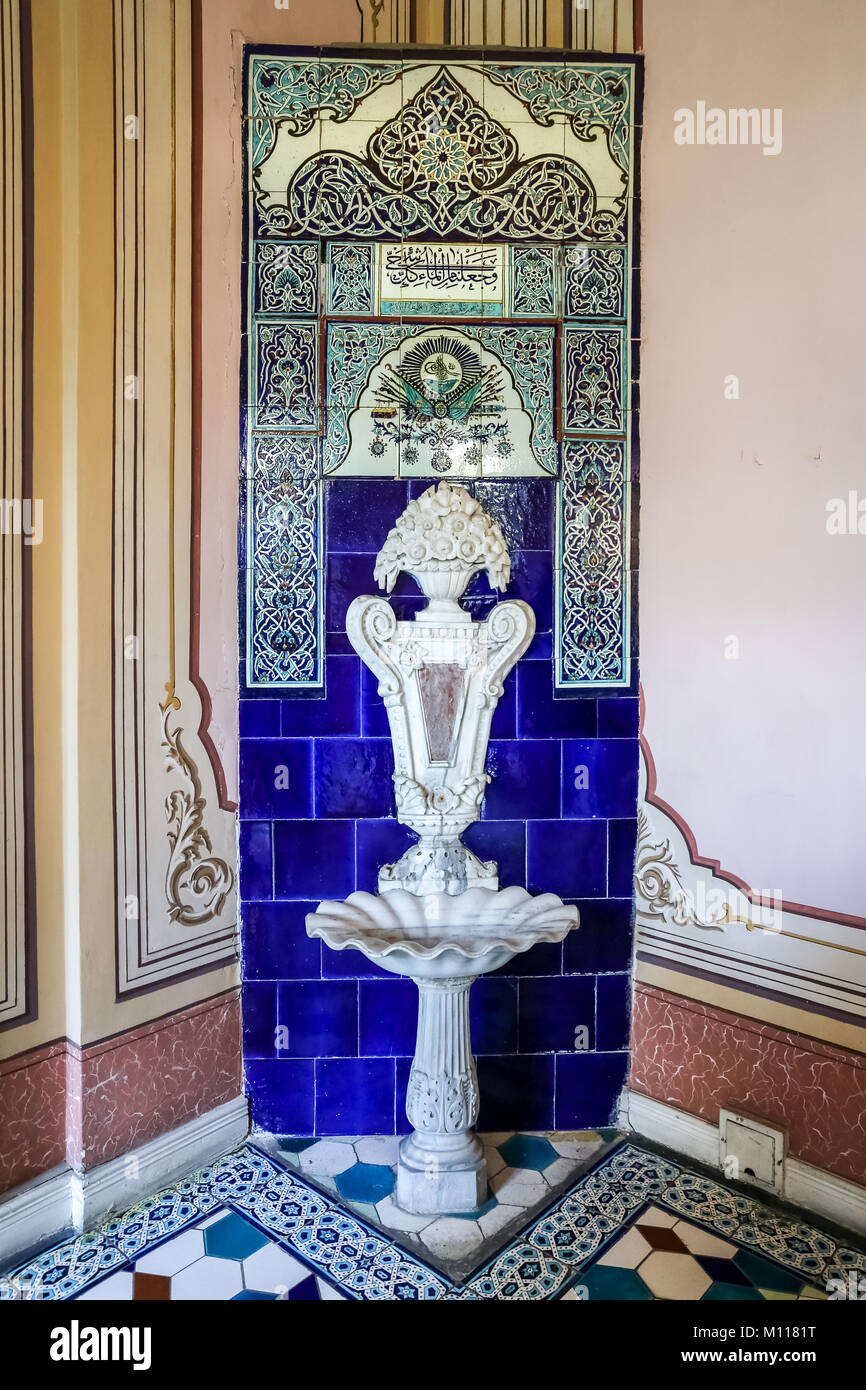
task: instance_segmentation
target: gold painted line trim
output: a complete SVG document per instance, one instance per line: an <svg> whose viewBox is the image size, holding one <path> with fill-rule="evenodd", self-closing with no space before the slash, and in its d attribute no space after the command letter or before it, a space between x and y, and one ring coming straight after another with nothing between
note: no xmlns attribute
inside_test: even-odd
<svg viewBox="0 0 866 1390"><path fill-rule="evenodd" d="M782 929L777 931L742 916L734 916L730 914L730 907L726 904L724 913L719 922L724 924L743 923L748 931L760 931L775 936L781 936L860 956L866 956L866 950L801 934L796 933Z"/></svg>
<svg viewBox="0 0 866 1390"><path fill-rule="evenodd" d="M176 54L177 41L176 18L176 0L170 0L171 50L170 67L171 195L170 234L170 373L169 428L169 488L168 509L169 531L168 541L169 561L168 589L169 595L169 653L170 679L166 685L167 701L176 709L181 708L175 689L176 684L175 517L176 420L176 276L177 254L177 186L176 177L177 155L176 147L177 123Z"/></svg>

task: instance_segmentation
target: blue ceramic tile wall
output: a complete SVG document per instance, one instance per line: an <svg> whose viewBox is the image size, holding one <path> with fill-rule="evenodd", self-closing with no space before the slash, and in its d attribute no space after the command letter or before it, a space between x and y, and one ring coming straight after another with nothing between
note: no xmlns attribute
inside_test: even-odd
<svg viewBox="0 0 866 1390"><path fill-rule="evenodd" d="M394 819L391 740L375 680L352 652L345 635L345 611L356 594L374 591L373 560L397 514L428 483L338 479L325 482L327 628L324 695L275 698L248 693L240 703L240 817L245 1059L254 1123L271 1131L326 1134L406 1131L403 1101L414 1042L417 991L411 982L389 975L355 952L336 953L307 938L303 918L324 897L342 897L357 888L375 891L378 867L398 857L414 837ZM509 596L525 598L535 609L539 634L509 678L493 724L488 763L493 776L479 821L464 836L476 854L499 862L501 883L556 892L581 908L581 927L561 945L542 945L472 987L472 1028L481 1088L483 1128L588 1128L609 1122L627 1071L631 890L636 829L638 701L633 695L560 698L554 694L552 669L554 482L520 479L468 485L503 526L515 561ZM474 617L484 616L496 600L479 575L466 596ZM400 617L419 607L412 580L403 575L394 598Z"/></svg>

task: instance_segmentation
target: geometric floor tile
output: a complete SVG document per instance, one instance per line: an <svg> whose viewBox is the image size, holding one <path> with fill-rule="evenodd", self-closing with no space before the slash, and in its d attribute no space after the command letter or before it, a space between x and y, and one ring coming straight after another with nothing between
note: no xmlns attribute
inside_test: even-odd
<svg viewBox="0 0 866 1390"><path fill-rule="evenodd" d="M422 1216L402 1211L394 1202L399 1141L395 1136L313 1139L262 1136L258 1141L281 1162L307 1178L348 1207L352 1213L377 1228L458 1284L474 1269L497 1253L520 1228L572 1185L622 1138L617 1131L607 1130L604 1138L600 1131L560 1131L541 1134L506 1132L480 1134L488 1169L488 1196L473 1212Z"/></svg>
<svg viewBox="0 0 866 1390"><path fill-rule="evenodd" d="M638 1266L639 1276L648 1287L656 1299L700 1300L712 1283L711 1277L689 1253L681 1254L667 1250L655 1250Z"/></svg>
<svg viewBox="0 0 866 1390"><path fill-rule="evenodd" d="M557 1152L546 1138L516 1133L503 1144L499 1146L499 1152L506 1165L513 1168L532 1169L540 1172L559 1158Z"/></svg>
<svg viewBox="0 0 866 1390"><path fill-rule="evenodd" d="M393 1190L394 1145L371 1138L276 1142L279 1160L248 1143L79 1237L67 1239L0 1280L0 1299L124 1301L538 1300L764 1302L823 1299L866 1278L866 1251L796 1217L767 1206L751 1194L696 1172L609 1133L544 1135L485 1134L487 1152L506 1152L502 1172L515 1204L500 1202L493 1182L484 1206L474 1213L415 1218L396 1207ZM335 1177L300 1168L300 1159L319 1145ZM570 1182L547 1185L545 1177L563 1158L572 1164ZM536 1211L519 1204L519 1190L536 1193L543 1182L548 1195ZM377 1203L342 1198L335 1190L339 1182L368 1199L387 1188ZM441 1267L460 1260L466 1271L452 1278ZM594 1167L585 1168L586 1152L599 1156Z"/></svg>
<svg viewBox="0 0 866 1390"><path fill-rule="evenodd" d="M243 1260L268 1243L267 1236L235 1213L230 1212L220 1221L209 1226L203 1233L206 1255L230 1259Z"/></svg>

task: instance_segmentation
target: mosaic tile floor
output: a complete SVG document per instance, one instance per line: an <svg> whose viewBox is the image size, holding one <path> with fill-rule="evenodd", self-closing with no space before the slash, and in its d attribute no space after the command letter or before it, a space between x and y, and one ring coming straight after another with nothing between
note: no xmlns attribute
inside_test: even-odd
<svg viewBox="0 0 866 1390"><path fill-rule="evenodd" d="M394 1204L399 1137L367 1137L322 1139L256 1136L276 1158L294 1168L321 1188L335 1195L344 1205L458 1281L492 1255L533 1216L546 1208L622 1138L616 1130L516 1133L482 1133L489 1180L488 1199L474 1214L446 1213L436 1217L411 1215Z"/></svg>
<svg viewBox="0 0 866 1390"><path fill-rule="evenodd" d="M307 1177L247 1144L91 1231L49 1250L0 1281L0 1299L78 1299L325 1300L335 1298L373 1300L702 1300L821 1298L831 1278L847 1284L850 1272L866 1275L866 1253L816 1227L633 1143L620 1143L537 1214L491 1258L482 1244L474 1270L458 1283L311 1184ZM520 1135L502 1139L497 1151L542 1161L543 1149L508 1141L547 1137ZM364 1162L371 1152L358 1140L345 1144L356 1156L343 1171L390 1166ZM355 1174L365 1196L370 1196L369 1174Z"/></svg>

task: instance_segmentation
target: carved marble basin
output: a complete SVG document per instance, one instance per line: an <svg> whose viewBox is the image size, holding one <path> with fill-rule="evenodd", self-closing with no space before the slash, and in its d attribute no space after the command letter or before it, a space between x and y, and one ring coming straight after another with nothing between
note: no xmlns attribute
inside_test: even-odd
<svg viewBox="0 0 866 1390"><path fill-rule="evenodd" d="M333 950L356 948L387 971L420 980L453 977L473 977L493 971L539 942L560 942L578 922L578 910L564 905L559 897L550 893L533 896L520 886L497 890L477 886L457 895L433 893L421 896L396 888L380 895L354 891L345 901L324 900L306 919L308 935L321 937Z"/></svg>

